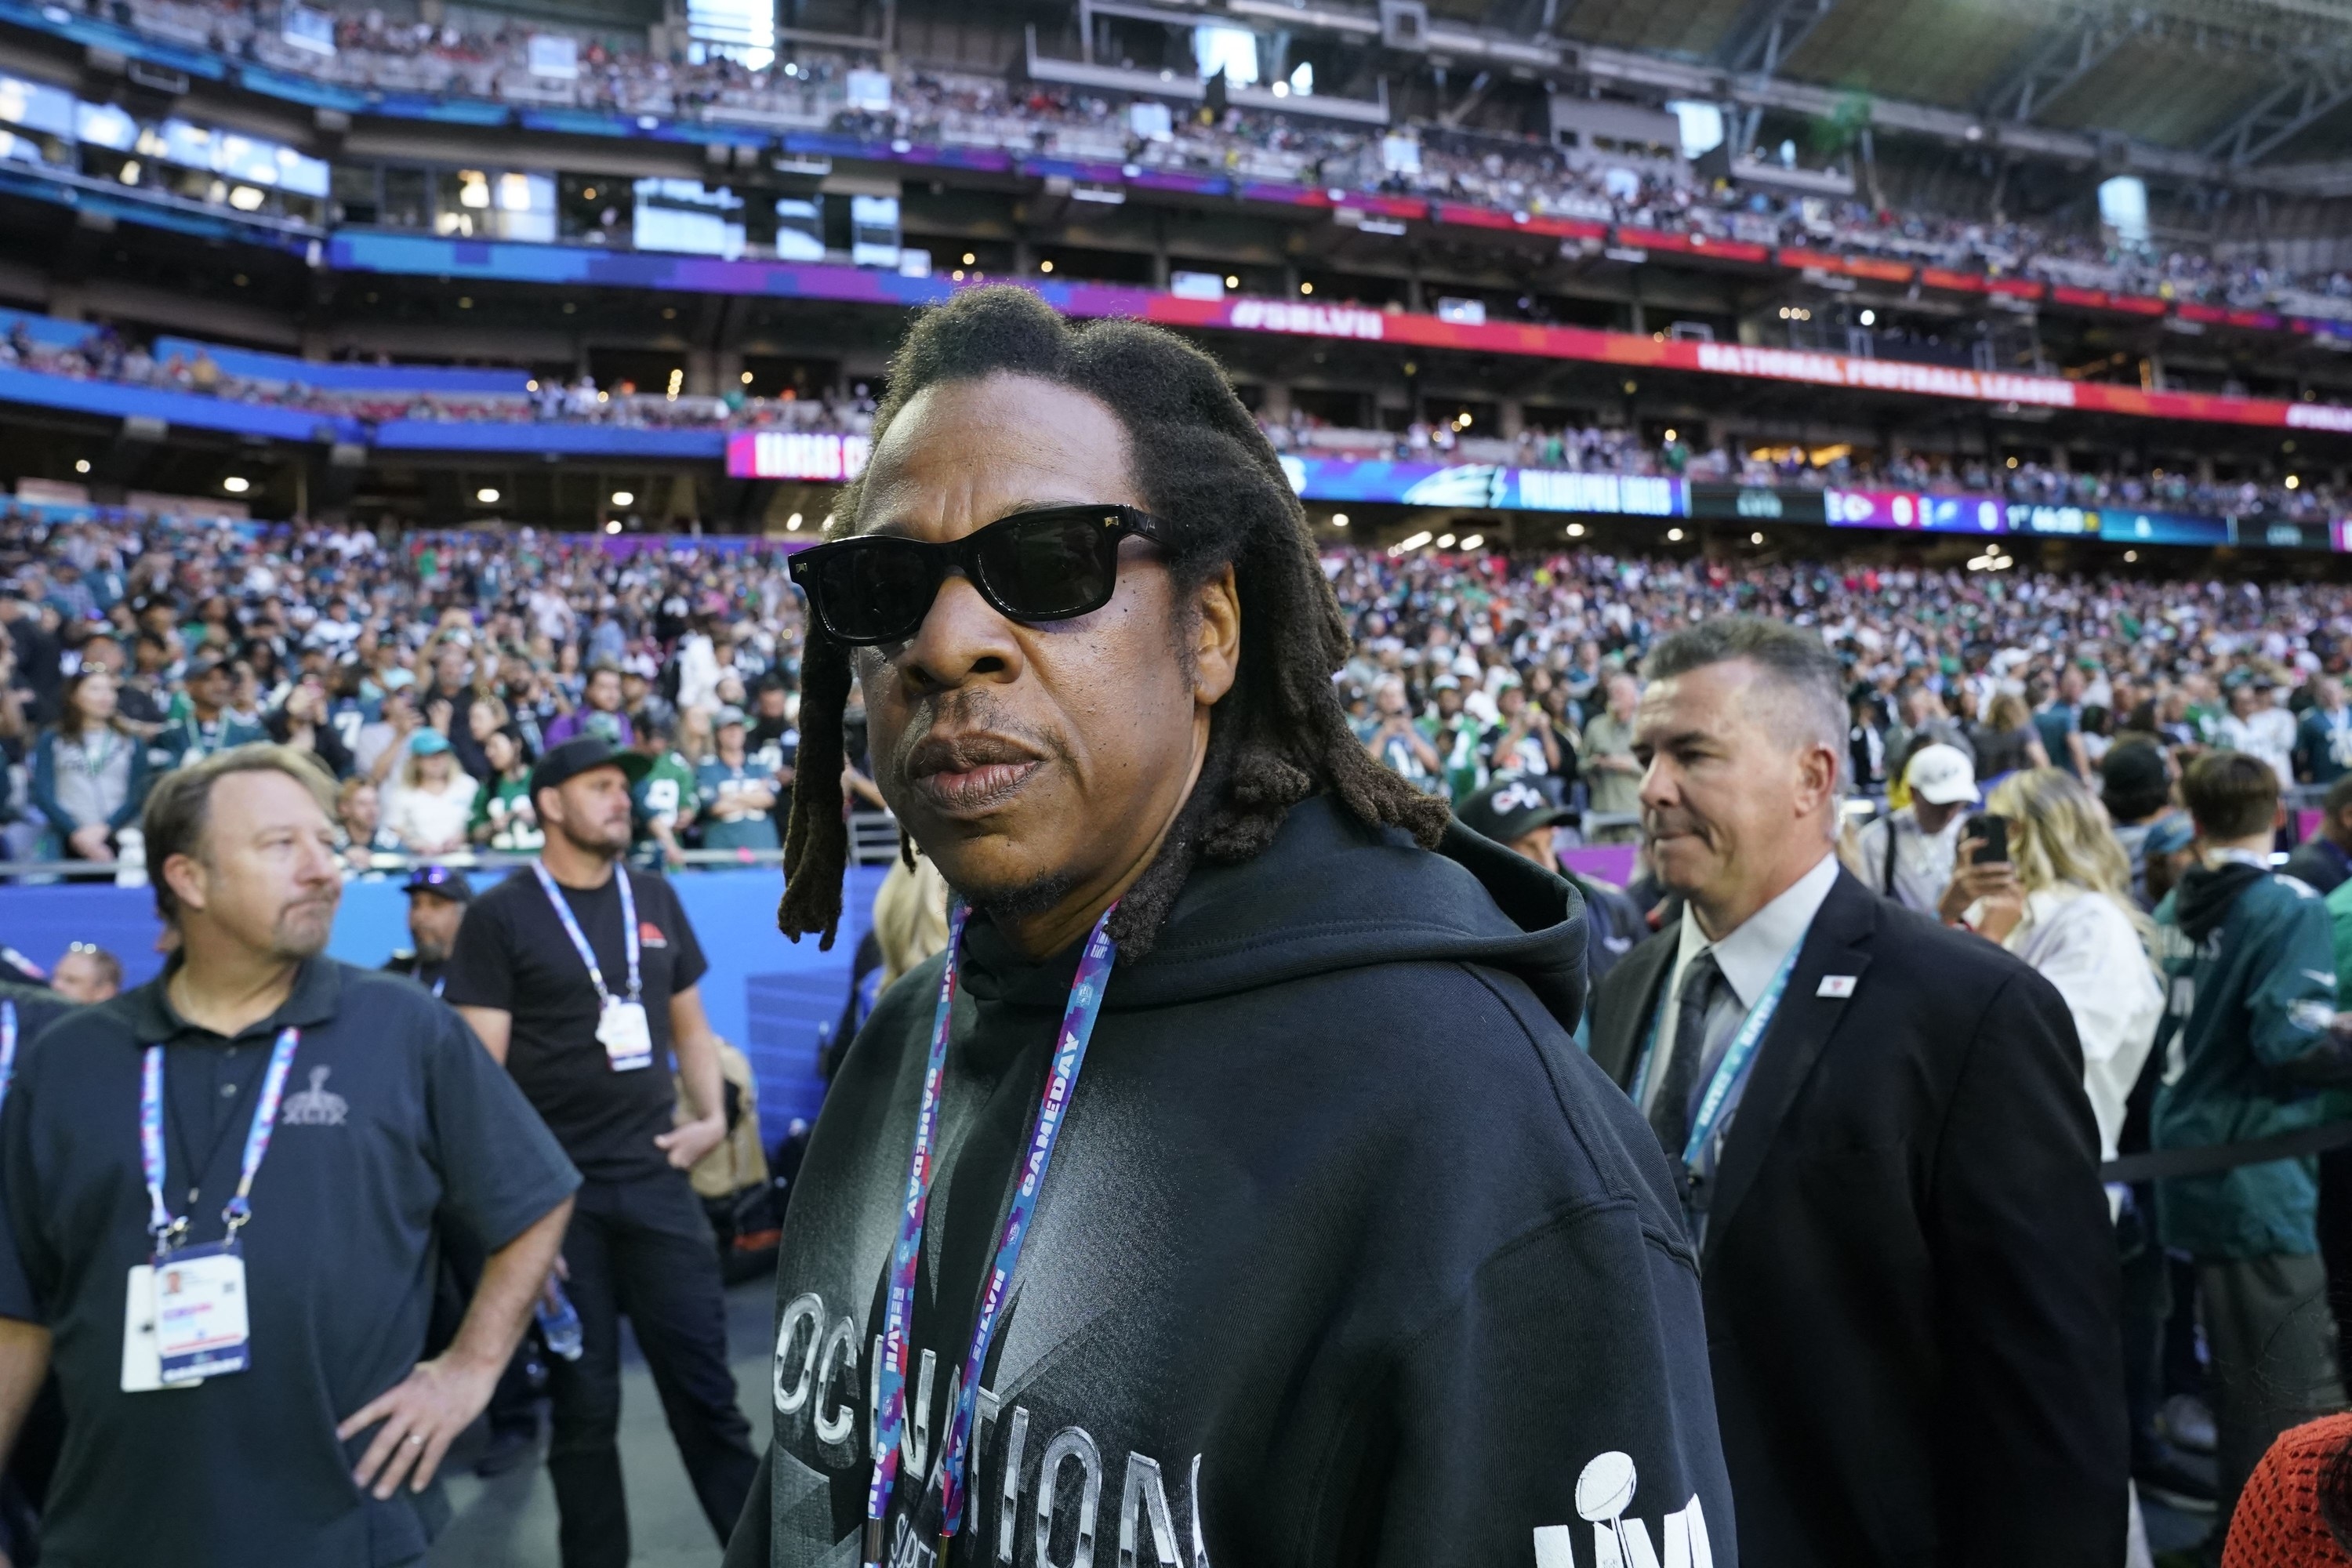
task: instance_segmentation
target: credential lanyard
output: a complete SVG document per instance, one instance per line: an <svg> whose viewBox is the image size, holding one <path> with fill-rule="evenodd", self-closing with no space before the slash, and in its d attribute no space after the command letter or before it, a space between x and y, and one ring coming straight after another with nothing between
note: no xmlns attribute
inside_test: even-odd
<svg viewBox="0 0 2352 1568"><path fill-rule="evenodd" d="M160 1256L185 1236L189 1220L171 1215L164 1199L165 1155L163 1134L163 1047L151 1045L143 1053L140 1115L142 1169L151 1204L151 1231ZM244 1147L238 1186L222 1212L229 1242L250 1217L250 1194L254 1179L268 1148L290 1068L299 1045L299 1029L289 1026L279 1034L273 1048Z"/></svg>
<svg viewBox="0 0 2352 1568"><path fill-rule="evenodd" d="M1685 1169L1695 1168L1721 1120L1730 1096L1748 1068L1779 1005L1800 951L1794 948L1783 961L1723 1054L1693 1117L1688 1140L1680 1158ZM1637 1107L1646 1100L1648 1080L1654 1065L1669 998L1663 997L1654 1014L1650 1041L1633 1092Z"/></svg>
<svg viewBox="0 0 2352 1568"><path fill-rule="evenodd" d="M572 945L583 962L602 1005L609 1006L613 1001L593 951L567 900L541 861L534 859L531 866ZM618 884L628 975L628 1001L641 1001L640 944L635 907L626 868L616 863L613 870Z"/></svg>
<svg viewBox="0 0 2352 1568"><path fill-rule="evenodd" d="M1116 953L1106 910L1086 942L1068 998L1047 1083L1035 1113L1020 1175L999 1239L936 1466L942 1491L940 1562L961 1521L966 1458L986 1356L1029 1230L1058 1136L1068 1110ZM863 1562L872 1568L883 1560L883 1525L898 1476L906 1416L905 1394L917 1267L931 1178L953 999L967 911L959 905L952 919L908 1174L899 1232L892 1255L880 1373L880 1403L877 1453L869 1489Z"/></svg>

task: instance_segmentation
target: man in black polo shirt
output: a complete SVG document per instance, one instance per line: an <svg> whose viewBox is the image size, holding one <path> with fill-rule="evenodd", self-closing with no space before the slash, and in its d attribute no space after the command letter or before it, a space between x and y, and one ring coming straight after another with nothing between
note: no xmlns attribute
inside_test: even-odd
<svg viewBox="0 0 2352 1568"><path fill-rule="evenodd" d="M463 869L438 864L417 866L411 870L404 887L408 898L407 923L413 944L408 949L394 952L383 967L386 972L408 976L439 997L446 988L447 967L461 922L474 893Z"/></svg>
<svg viewBox="0 0 2352 1568"><path fill-rule="evenodd" d="M569 1292L583 1323L583 1355L550 1364L552 1423L549 1454L565 1568L626 1563L631 1549L619 1455L619 1316L627 1313L662 1394L666 1414L700 1503L722 1542L737 1521L757 1467L726 1357L724 1290L713 1236L685 1173L726 1135L718 1052L696 988L707 965L674 892L660 878L621 865L632 840L630 786L652 761L590 734L551 748L533 769L530 794L546 837L539 860L477 899L463 923L444 994L508 1069L584 1176L563 1249ZM671 1047L696 1120L676 1126Z"/></svg>
<svg viewBox="0 0 2352 1568"><path fill-rule="evenodd" d="M22 1050L0 1120L0 1445L11 1439L43 1376L54 1366L65 1401L67 1441L42 1527L42 1561L59 1568L142 1563L376 1568L420 1561L446 1507L430 1483L448 1444L480 1411L518 1339L560 1239L578 1178L543 1127L453 1015L407 983L320 957L341 890L324 773L306 752L255 744L208 758L159 783L143 815L159 911L180 939L165 974L113 1000L68 1015ZM455 1341L442 1355L421 1362L441 1215L483 1237L492 1256Z"/></svg>

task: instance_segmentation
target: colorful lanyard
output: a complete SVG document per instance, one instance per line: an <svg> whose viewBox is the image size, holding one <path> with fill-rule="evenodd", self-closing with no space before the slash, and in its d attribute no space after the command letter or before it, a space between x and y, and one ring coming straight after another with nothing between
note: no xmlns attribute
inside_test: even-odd
<svg viewBox="0 0 2352 1568"><path fill-rule="evenodd" d="M12 1086L18 1042L19 1018L14 999L0 999L0 1103L4 1103L8 1089Z"/></svg>
<svg viewBox="0 0 2352 1568"><path fill-rule="evenodd" d="M572 945L586 966L601 1005L610 1006L614 1001L605 985L599 964L567 900L541 859L532 861L532 868ZM636 912L626 868L614 864L614 872L618 883L629 984L628 1001L635 1003L641 1001L640 946Z"/></svg>
<svg viewBox="0 0 2352 1568"><path fill-rule="evenodd" d="M940 1562L947 1559L947 1541L959 1527L964 1482L963 1468L989 1347L1024 1243L1101 1005L1117 949L1107 930L1111 911L1107 910L1086 942L1070 993L1046 1086L1034 1121L1018 1184L1004 1221L936 1467L942 1489ZM880 1374L877 1446L869 1489L864 1563L877 1568L883 1555L883 1525L901 1460L910 1329L919 1256L929 1194L961 946L968 912L959 905L952 919L910 1159L898 1241L892 1254Z"/></svg>
<svg viewBox="0 0 2352 1568"><path fill-rule="evenodd" d="M188 1217L173 1217L164 1201L165 1157L162 1128L163 1119L163 1047L152 1045L143 1052L140 1116L142 1169L151 1203L151 1230L160 1256L185 1236ZM238 1186L222 1212L226 1226L225 1242L232 1242L250 1215L250 1193L255 1177L268 1150L288 1077L299 1043L299 1029L290 1026L281 1031L275 1044L245 1144Z"/></svg>
<svg viewBox="0 0 2352 1568"><path fill-rule="evenodd" d="M1795 963L1799 949L1790 950L1722 1056L1693 1120L1682 1161L1685 1168L1696 1165L1775 1013ZM1649 1045L1633 1093L1636 1106L1645 1103L1649 1078L1654 1065L1668 999L1663 999L1654 1014Z"/></svg>

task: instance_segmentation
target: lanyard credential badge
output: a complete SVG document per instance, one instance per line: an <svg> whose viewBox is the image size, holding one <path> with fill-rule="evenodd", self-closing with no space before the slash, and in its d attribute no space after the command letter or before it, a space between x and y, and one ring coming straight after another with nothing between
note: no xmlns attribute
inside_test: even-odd
<svg viewBox="0 0 2352 1568"><path fill-rule="evenodd" d="M641 951L636 910L627 869L616 864L614 869L621 906L629 992L625 998L614 996L607 988L597 960L569 904L542 861L534 861L531 866L571 942L584 963L601 1005L595 1037L607 1051L609 1067L618 1072L651 1067L654 1055L647 1014L642 1000Z"/></svg>
<svg viewBox="0 0 2352 1568"><path fill-rule="evenodd" d="M152 1261L129 1270L121 1386L125 1393L192 1385L207 1378L247 1370L250 1349L246 1274L237 1235L250 1218L253 1182L269 1146L287 1080L299 1041L299 1030L289 1026L277 1037L243 1149L238 1184L223 1210L224 1236L218 1243L185 1246L190 1217L172 1215L164 1198L166 1173L163 1130L164 1047L151 1045L142 1055L140 1121L142 1173L151 1205Z"/></svg>
<svg viewBox="0 0 2352 1568"><path fill-rule="evenodd" d="M1060 1131L1067 1118L1086 1051L1097 1021L1117 949L1107 930L1112 910L1104 911L1082 952L1056 1041L1046 1086L1033 1119L1019 1174L988 1275L961 1375L950 1384L951 1405L929 1488L941 1494L937 1562L943 1565L962 1519L967 1459L988 1351L1010 1294L1011 1283L1032 1224ZM882 1356L879 1363L877 1441L868 1495L862 1563L876 1568L884 1561L886 1519L898 1479L907 1419L906 1391L918 1264L935 1159L953 998L967 911L959 904L952 919L903 1198L898 1238L890 1258Z"/></svg>

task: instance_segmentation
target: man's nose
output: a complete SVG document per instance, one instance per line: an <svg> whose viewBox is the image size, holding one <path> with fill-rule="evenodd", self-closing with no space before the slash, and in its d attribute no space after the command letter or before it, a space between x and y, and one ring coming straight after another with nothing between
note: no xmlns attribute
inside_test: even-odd
<svg viewBox="0 0 2352 1568"><path fill-rule="evenodd" d="M892 659L905 679L919 690L949 690L979 679L1012 679L1024 668L1023 651L1013 623L984 600L971 582L958 572L946 575L919 631Z"/></svg>

